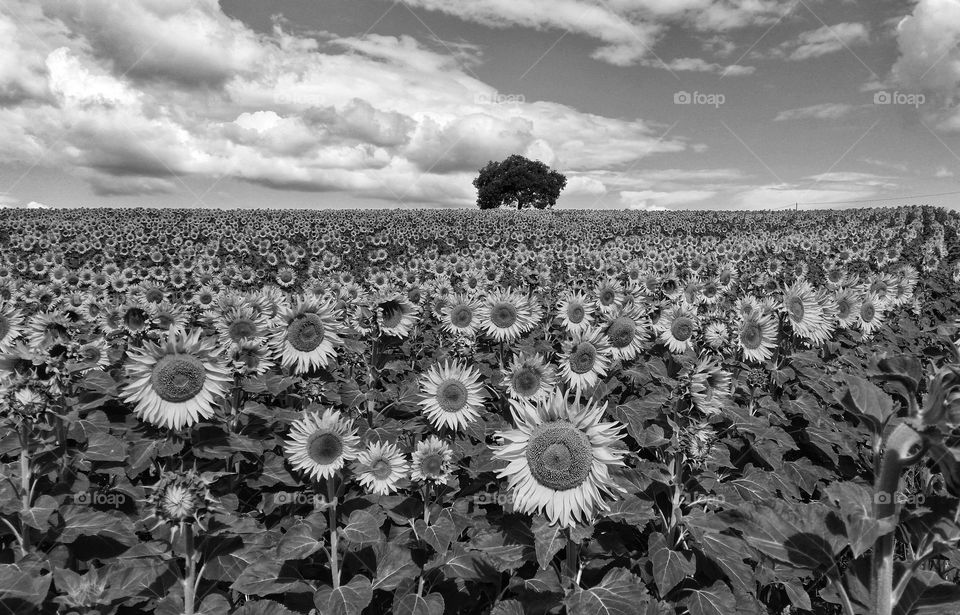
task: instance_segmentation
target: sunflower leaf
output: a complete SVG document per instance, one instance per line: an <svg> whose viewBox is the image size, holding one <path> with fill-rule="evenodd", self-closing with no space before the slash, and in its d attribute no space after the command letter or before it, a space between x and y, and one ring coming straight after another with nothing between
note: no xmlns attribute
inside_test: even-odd
<svg viewBox="0 0 960 615"><path fill-rule="evenodd" d="M336 589L329 587L323 587L314 594L314 602L319 612L325 615L359 615L371 602L373 595L373 590L369 579L361 575L356 575L346 584L342 584Z"/></svg>
<svg viewBox="0 0 960 615"><path fill-rule="evenodd" d="M576 586L568 592L564 600L569 615L594 615L601 613L608 615L634 615L649 603L649 596L640 578L623 568L615 568L607 572L600 584L587 590Z"/></svg>
<svg viewBox="0 0 960 615"><path fill-rule="evenodd" d="M534 535L536 557L541 569L546 569L556 554L565 547L567 540L566 535L559 525L551 525L544 515L536 515L532 521L532 527Z"/></svg>

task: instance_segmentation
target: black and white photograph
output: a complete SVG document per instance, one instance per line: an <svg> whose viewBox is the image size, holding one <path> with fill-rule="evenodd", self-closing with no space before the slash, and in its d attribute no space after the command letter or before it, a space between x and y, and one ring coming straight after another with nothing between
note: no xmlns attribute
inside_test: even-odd
<svg viewBox="0 0 960 615"><path fill-rule="evenodd" d="M960 615L960 0L0 0L0 615Z"/></svg>

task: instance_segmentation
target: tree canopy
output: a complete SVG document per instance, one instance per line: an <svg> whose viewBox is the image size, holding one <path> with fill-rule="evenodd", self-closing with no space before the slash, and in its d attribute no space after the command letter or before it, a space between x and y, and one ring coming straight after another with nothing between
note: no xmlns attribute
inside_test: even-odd
<svg viewBox="0 0 960 615"><path fill-rule="evenodd" d="M561 191L566 185L566 177L560 173L552 170L543 162L530 160L520 155L515 154L500 162L491 161L481 169L472 184L478 189L477 202L480 209L492 209L515 203L518 210L529 207L542 209L554 206Z"/></svg>

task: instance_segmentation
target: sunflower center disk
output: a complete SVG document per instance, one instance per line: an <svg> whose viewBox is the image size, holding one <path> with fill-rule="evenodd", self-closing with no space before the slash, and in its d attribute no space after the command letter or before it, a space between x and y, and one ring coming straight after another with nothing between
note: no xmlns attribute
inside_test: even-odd
<svg viewBox="0 0 960 615"><path fill-rule="evenodd" d="M451 312L451 321L456 327L463 328L469 326L473 318L473 311L469 308L465 306L456 306Z"/></svg>
<svg viewBox="0 0 960 615"><path fill-rule="evenodd" d="M153 389L160 398L170 403L179 403L191 399L202 391L206 378L206 373L203 363L197 358L191 355L174 354L165 356L158 361L151 377Z"/></svg>
<svg viewBox="0 0 960 615"><path fill-rule="evenodd" d="M312 437L308 445L309 455L312 460L319 464L328 465L337 459L341 454L343 450L343 443L340 437L332 433L322 433Z"/></svg>
<svg viewBox="0 0 960 615"><path fill-rule="evenodd" d="M303 352L310 352L314 350L323 342L325 335L325 329L321 318L315 314L309 313L296 317L288 326L286 337L287 340L294 349Z"/></svg>
<svg viewBox="0 0 960 615"><path fill-rule="evenodd" d="M532 368L526 367L517 371L513 379L513 384L514 388L520 395L527 396L533 395L539 390L541 381L540 376Z"/></svg>
<svg viewBox="0 0 960 615"><path fill-rule="evenodd" d="M438 403L443 410L447 412L458 412L467 404L468 392L466 387L461 381L454 379L443 381L438 387L436 397Z"/></svg>
<svg viewBox="0 0 960 615"><path fill-rule="evenodd" d="M499 303L492 308L490 315L491 320L496 327L504 329L513 326L517 319L517 311L515 307L507 303Z"/></svg>
<svg viewBox="0 0 960 615"><path fill-rule="evenodd" d="M620 317L613 321L609 327L607 333L611 343L615 348L623 348L629 345L633 340L636 330L636 326L632 319L625 317Z"/></svg>
<svg viewBox="0 0 960 615"><path fill-rule="evenodd" d="M740 339L743 346L749 349L756 349L761 345L762 339L761 329L758 323L754 322L747 322L741 330Z"/></svg>
<svg viewBox="0 0 960 615"><path fill-rule="evenodd" d="M587 342L581 342L571 354L570 359L570 369L573 373L580 374L589 372L594 366L596 359L596 350L594 346Z"/></svg>
<svg viewBox="0 0 960 615"><path fill-rule="evenodd" d="M0 313L0 340L6 337L10 330L11 329L10 324L7 318Z"/></svg>
<svg viewBox="0 0 960 615"><path fill-rule="evenodd" d="M246 338L251 338L256 335L257 329L253 323L247 320L236 320L229 325L229 336L234 341L239 341Z"/></svg>
<svg viewBox="0 0 960 615"><path fill-rule="evenodd" d="M425 477L430 478L440 476L443 464L441 457L437 453L424 456L421 462L421 472Z"/></svg>
<svg viewBox="0 0 960 615"><path fill-rule="evenodd" d="M167 488L162 501L162 508L168 517L178 520L183 520L190 516L196 510L196 503L192 494L187 488L178 485L174 485Z"/></svg>
<svg viewBox="0 0 960 615"><path fill-rule="evenodd" d="M693 331L693 323L688 317L680 317L673 322L671 328L671 335L677 340L681 342L688 340L691 336Z"/></svg>
<svg viewBox="0 0 960 615"><path fill-rule="evenodd" d="M847 299L842 299L837 302L838 314L839 319L846 319L849 315L851 310L851 306Z"/></svg>
<svg viewBox="0 0 960 615"><path fill-rule="evenodd" d="M615 293L611 290L604 290L599 296L601 304L606 306L614 303L615 299Z"/></svg>
<svg viewBox="0 0 960 615"><path fill-rule="evenodd" d="M403 312L401 306L396 301L388 301L380 305L383 313L383 318L382 323L385 328L392 328L398 326L402 320Z"/></svg>
<svg viewBox="0 0 960 615"><path fill-rule="evenodd" d="M875 310L872 304L867 303L862 306L860 311L861 317L864 322L869 322L873 320L875 315Z"/></svg>
<svg viewBox="0 0 960 615"><path fill-rule="evenodd" d="M378 459L371 465L370 470L371 474L378 480L385 480L389 478L392 472L392 467L385 459Z"/></svg>
<svg viewBox="0 0 960 615"><path fill-rule="evenodd" d="M567 316L569 321L574 324L579 324L584 320L585 316L585 311L583 307L579 305L574 305L567 308Z"/></svg>
<svg viewBox="0 0 960 615"><path fill-rule="evenodd" d="M531 474L540 485L558 491L564 491L578 487L586 481L591 470L593 458L591 446L586 434L568 423L553 423L544 423L534 431L527 446L526 457Z"/></svg>
<svg viewBox="0 0 960 615"><path fill-rule="evenodd" d="M788 310L794 320L799 321L803 319L805 312L803 301L798 297L791 297L787 303Z"/></svg>

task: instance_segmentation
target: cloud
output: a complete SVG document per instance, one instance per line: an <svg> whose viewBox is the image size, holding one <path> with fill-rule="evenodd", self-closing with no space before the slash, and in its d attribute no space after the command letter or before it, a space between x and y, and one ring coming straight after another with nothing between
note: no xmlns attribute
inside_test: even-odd
<svg viewBox="0 0 960 615"><path fill-rule="evenodd" d="M643 63L648 66L657 67L662 67L677 72L700 72L713 73L728 76L742 76L751 75L756 72L756 67L752 66L738 65L724 65L708 62L700 58L678 58L667 62L662 62L658 60L645 60Z"/></svg>
<svg viewBox="0 0 960 615"><path fill-rule="evenodd" d="M898 163L893 163L869 157L867 157L860 160L865 163L882 168L899 172L900 173L909 173L909 168L907 165Z"/></svg>
<svg viewBox="0 0 960 615"><path fill-rule="evenodd" d="M756 210L761 209L787 209L795 203L820 203L842 201L853 201L866 199L876 195L875 189L861 189L805 188L788 184L778 184L753 187L739 192L732 197L731 204L736 209ZM809 205L803 209L808 209L817 205Z"/></svg>
<svg viewBox="0 0 960 615"><path fill-rule="evenodd" d="M938 167L934 173L934 177L939 178L953 178L955 175L955 173L945 167Z"/></svg>
<svg viewBox="0 0 960 615"><path fill-rule="evenodd" d="M0 106L0 161L32 160L79 176L100 196L155 194L184 191L189 178L230 178L278 189L306 191L346 191L359 196L409 204L470 205L474 200L473 175L488 161L522 151L564 172L584 177L571 184L571 191L598 195L601 180L589 174L596 170L622 167L660 153L685 151L699 147L680 138L659 139L663 126L581 112L563 104L505 96L475 77L468 67L477 50L461 44L453 52L429 47L410 36L302 37L283 31L279 24L269 34L259 34L223 14L214 0L127 0L121 12L113 0L43 2L43 11L18 5L16 19L27 29L45 34L55 46L33 44L16 32L15 61L0 60L0 92L14 102ZM634 35L622 30L619 40L625 45ZM589 13L598 24L614 17Z"/></svg>
<svg viewBox="0 0 960 615"><path fill-rule="evenodd" d="M532 29L571 32L598 40L601 44L590 55L597 60L620 66L632 65L652 56L652 50L670 24L683 24L704 32L727 32L733 29L774 23L780 16L782 9L775 0L728 1L706 0L612 0L598 3L588 0L553 0L547 11L539 0L474 0L467 2L456 0L404 0L408 8L435 11L491 27L509 27L518 26Z"/></svg>
<svg viewBox="0 0 960 615"><path fill-rule="evenodd" d="M24 206L27 209L50 209L50 206L47 205L40 202L35 201L31 201Z"/></svg>
<svg viewBox="0 0 960 615"><path fill-rule="evenodd" d="M802 32L793 40L784 43L773 50L771 55L793 61L800 61L820 57L869 42L869 28L866 24L854 22L846 22L832 25L825 25L814 30Z"/></svg>
<svg viewBox="0 0 960 615"><path fill-rule="evenodd" d="M684 205L703 201L717 195L716 191L690 190L683 190L671 192L660 192L649 190L642 191L620 191L620 200L629 208L651 211L668 209L675 205Z"/></svg>
<svg viewBox="0 0 960 615"><path fill-rule="evenodd" d="M891 81L901 87L929 93L929 101L921 107L921 112L941 130L949 132L960 132L960 3L953 0L920 0L914 7L912 14L904 18L897 27L897 40L899 55L891 70Z"/></svg>
<svg viewBox="0 0 960 615"><path fill-rule="evenodd" d="M780 111L774 119L775 122L802 119L839 119L849 115L859 107L853 105L841 103L825 103L811 106Z"/></svg>

